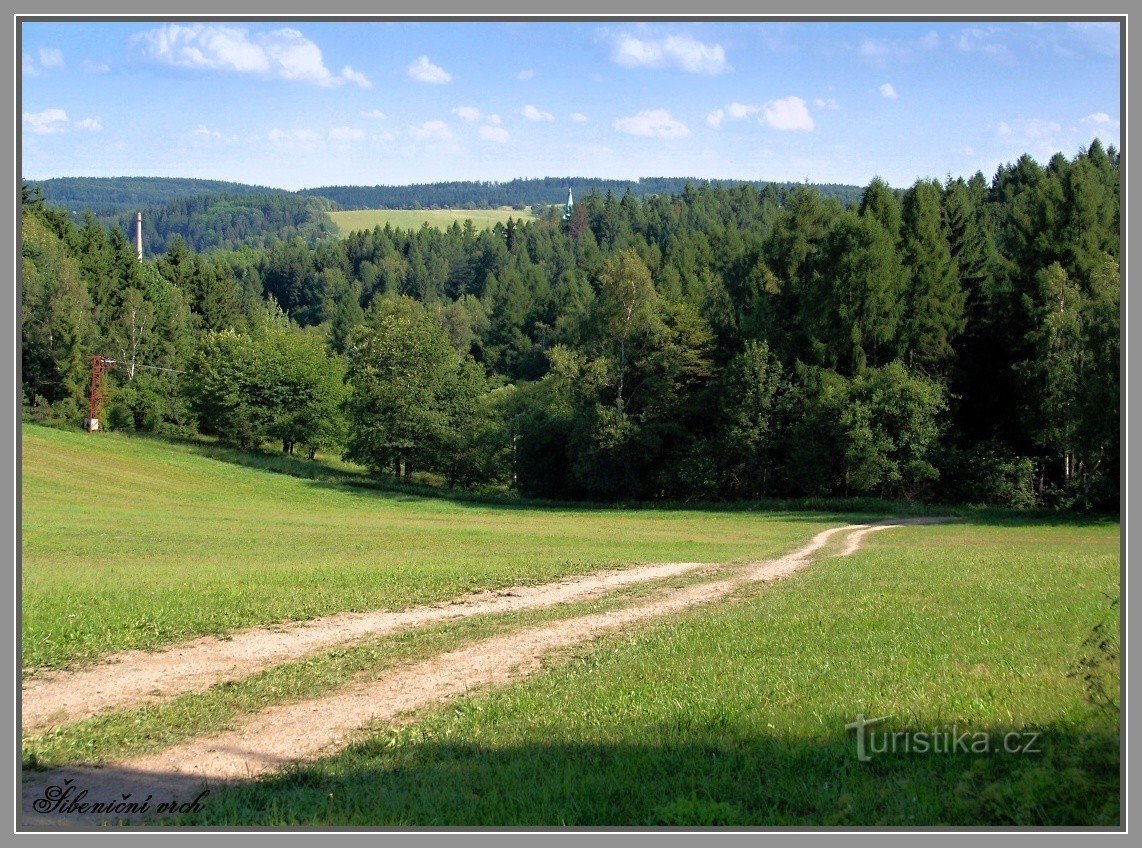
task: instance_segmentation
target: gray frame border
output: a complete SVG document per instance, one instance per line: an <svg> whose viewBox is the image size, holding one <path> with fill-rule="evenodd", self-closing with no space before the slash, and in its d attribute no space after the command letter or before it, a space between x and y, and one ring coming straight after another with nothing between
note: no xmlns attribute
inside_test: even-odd
<svg viewBox="0 0 1142 848"><path fill-rule="evenodd" d="M855 13L839 0L812 0L810 12L804 2L773 3L762 13L751 3L722 0L717 11L695 14L682 0L624 0L621 13L596 0L575 4L576 13L539 11L527 0L496 0L475 13L460 0L431 0L431 11L405 0L400 9L379 11L375 5L358 0L342 0L333 14L314 14L305 0L243 0L237 13L232 3L202 0L191 13L160 9L141 0L115 0L109 12L95 12L80 0L53 0L50 10L28 9L28 0L11 10L13 18L12 111L13 185L14 206L4 206L4 215L13 214L10 222L13 296L2 304L7 327L13 327L12 368L5 376L5 403L12 403L12 415L3 417L5 434L12 446L12 493L13 631L3 634L6 645L10 635L13 691L4 708L12 707L12 726L18 729L20 671L18 663L19 613L20 442L19 438L18 371L20 359L18 316L18 192L20 165L19 21L149 19L159 18L248 20L289 18L301 21L328 22L369 19L437 21L452 20L605 21L670 20L887 21L960 20L964 21L1089 20L1122 20L1121 152L1124 195L1121 221L1124 249L1122 267L1122 386L1121 429L1123 445L1121 534L1122 538L1121 582L1124 593L1122 628L1123 690L1122 827L1102 833L1126 833L1130 797L1128 779L1128 614L1134 599L1127 584L1127 561L1138 545L1128 534L1129 515L1128 484L1134 468L1129 459L1127 434L1130 406L1128 375L1138 355L1129 352L1127 327L1132 317L1126 286L1129 250L1128 93L1127 9L1102 12L1077 11L1054 0L1006 0L997 11L995 2L964 1L955 13L943 9L919 13L915 2L880 0ZM447 837L474 834L477 842L492 844L493 834L565 835L575 839L610 833L636 838L680 836L687 840L713 836L722 838L762 833L777 835L813 834L812 839L854 833L860 842L875 840L877 834L935 833L956 839L973 830L923 827L886 830L814 830L752 829L742 832L650 829L524 830L300 830L258 829L254 832L291 833L308 836L320 833L390 834L400 838ZM147 835L211 838L217 833L251 833L251 829L186 831L146 830ZM16 733L11 751L16 768L10 798L18 798L20 758ZM116 840L129 832L74 831L53 831L61 836L71 833ZM1082 832L1072 828L1033 829L1032 833L1039 838ZM13 833L30 836L35 832L19 828L17 803L13 812ZM1029 832L1025 829L985 828L986 833Z"/></svg>

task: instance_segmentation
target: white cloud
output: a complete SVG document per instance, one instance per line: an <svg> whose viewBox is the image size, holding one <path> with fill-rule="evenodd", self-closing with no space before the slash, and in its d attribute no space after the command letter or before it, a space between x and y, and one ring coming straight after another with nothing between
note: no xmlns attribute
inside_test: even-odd
<svg viewBox="0 0 1142 848"><path fill-rule="evenodd" d="M338 126L329 131L329 140L336 142L349 142L359 140L363 138L365 134L362 129L348 126Z"/></svg>
<svg viewBox="0 0 1142 848"><path fill-rule="evenodd" d="M441 67L434 64L430 61L427 55L422 55L410 64L407 69L408 76L416 81L431 84L445 84L452 81L452 76Z"/></svg>
<svg viewBox="0 0 1142 848"><path fill-rule="evenodd" d="M359 113L362 118L374 120L383 120L387 119L387 115L379 109L374 108L370 110L363 110Z"/></svg>
<svg viewBox="0 0 1142 848"><path fill-rule="evenodd" d="M570 120L577 123L585 123L589 121L589 118L584 114L580 112L577 112L570 115Z"/></svg>
<svg viewBox="0 0 1142 848"><path fill-rule="evenodd" d="M85 59L83 63L84 71L89 74L105 74L110 72L110 66L105 63L98 63Z"/></svg>
<svg viewBox="0 0 1142 848"><path fill-rule="evenodd" d="M98 118L85 118L74 122L68 118L66 111L60 108L52 107L37 113L24 112L22 116L23 120L35 134L52 134L64 132L73 127L93 131L99 131L103 128Z"/></svg>
<svg viewBox="0 0 1142 848"><path fill-rule="evenodd" d="M33 132L41 134L49 134L59 132L66 128L69 122L65 109L49 108L39 113L23 113L23 120L29 125Z"/></svg>
<svg viewBox="0 0 1142 848"><path fill-rule="evenodd" d="M553 114L541 110L530 104L527 104L522 111L523 116L529 120L536 121L545 121L552 122L556 119Z"/></svg>
<svg viewBox="0 0 1142 848"><path fill-rule="evenodd" d="M760 105L733 102L724 108L719 108L707 114L706 120L709 125L716 128L721 126L727 119L737 121L749 119L759 115L757 122L779 130L808 131L814 129L814 122L803 99L795 96L790 96L783 99L772 100Z"/></svg>
<svg viewBox="0 0 1142 848"><path fill-rule="evenodd" d="M769 101L765 104L763 118L764 122L772 128L784 131L811 131L814 127L814 122L808 111L805 101L799 97L790 96L783 99Z"/></svg>
<svg viewBox="0 0 1142 848"><path fill-rule="evenodd" d="M762 107L755 105L732 102L727 109L728 115L734 119L744 119L761 112Z"/></svg>
<svg viewBox="0 0 1142 848"><path fill-rule="evenodd" d="M431 120L418 125L410 125L409 132L413 137L422 140L451 140L453 137L452 132L444 122L440 120Z"/></svg>
<svg viewBox="0 0 1142 848"><path fill-rule="evenodd" d="M812 102L816 108L823 110L835 110L839 109L839 103L833 98L817 98Z"/></svg>
<svg viewBox="0 0 1142 848"><path fill-rule="evenodd" d="M1056 134L1062 130L1061 124L1055 122L1042 120L1037 118L1028 121L1024 129L1024 135L1028 138L1041 138Z"/></svg>
<svg viewBox="0 0 1142 848"><path fill-rule="evenodd" d="M879 88L880 95L884 98L894 100L899 99L899 95L896 91L891 83L884 83Z"/></svg>
<svg viewBox="0 0 1142 848"><path fill-rule="evenodd" d="M995 59L1007 62L1013 59L1011 52L1005 44L992 40L992 36L998 31L994 28L969 28L960 32L959 36L952 39L957 51L965 53L979 53Z"/></svg>
<svg viewBox="0 0 1142 848"><path fill-rule="evenodd" d="M482 114L479 109L469 106L458 107L453 109L452 113L457 115L467 121L473 122L480 121Z"/></svg>
<svg viewBox="0 0 1142 848"><path fill-rule="evenodd" d="M874 65L883 67L891 61L904 62L913 61L936 50L941 44L940 36L933 30L923 36L912 39L895 39L897 40L867 38L861 41L857 49L861 58Z"/></svg>
<svg viewBox="0 0 1142 848"><path fill-rule="evenodd" d="M385 130L372 134L370 137L372 141L382 143L388 143L393 141L396 139L396 135L392 132Z"/></svg>
<svg viewBox="0 0 1142 848"><path fill-rule="evenodd" d="M341 77L347 81L355 83L361 88L370 89L373 87L372 83L365 74L355 71L349 66L343 66L341 73Z"/></svg>
<svg viewBox="0 0 1142 848"><path fill-rule="evenodd" d="M688 35L670 36L659 39L639 39L627 34L622 34L613 42L612 61L627 67L648 67L652 68L673 67L690 73L707 74L718 74L733 70L726 60L724 48L718 43L703 43Z"/></svg>
<svg viewBox="0 0 1142 848"><path fill-rule="evenodd" d="M677 138L689 136L691 131L685 124L675 119L664 109L642 110L635 115L616 119L613 123L613 129L631 135L664 138Z"/></svg>
<svg viewBox="0 0 1142 848"><path fill-rule="evenodd" d="M479 136L483 139L499 143L505 142L509 140L510 136L507 130L500 126L488 124L480 127L478 131Z"/></svg>
<svg viewBox="0 0 1142 848"><path fill-rule="evenodd" d="M222 143L235 143L239 141L239 137L235 135L225 136L218 130L213 130L203 124L198 124L189 134L190 140L199 145L212 145Z"/></svg>
<svg viewBox="0 0 1142 848"><path fill-rule="evenodd" d="M61 50L54 48L41 48L39 51L40 64L45 68L63 67L65 64L63 55Z"/></svg>
<svg viewBox="0 0 1142 848"><path fill-rule="evenodd" d="M268 140L278 149L307 151L315 149L323 140L319 134L309 129L302 129L285 131L274 127L267 135Z"/></svg>
<svg viewBox="0 0 1142 848"><path fill-rule="evenodd" d="M27 77L35 77L40 75L40 71L36 66L33 57L25 53L22 56L22 74Z"/></svg>
<svg viewBox="0 0 1142 848"><path fill-rule="evenodd" d="M533 78L535 74L534 69L526 69L520 71L517 75L517 80L528 80Z"/></svg>
<svg viewBox="0 0 1142 848"><path fill-rule="evenodd" d="M1082 123L1098 126L1109 126L1113 124L1117 124L1120 122L1113 120L1107 112L1098 112L1086 116L1081 119Z"/></svg>
<svg viewBox="0 0 1142 848"><path fill-rule="evenodd" d="M285 28L258 35L252 40L244 29L226 25L169 24L140 34L135 39L143 43L144 52L155 60L177 67L249 73L329 87L351 82L365 88L372 87L367 77L346 65L340 75L334 75L325 65L320 48L295 29Z"/></svg>
<svg viewBox="0 0 1142 848"><path fill-rule="evenodd" d="M996 134L1003 137L1010 137L1013 133L1013 129L1007 122L1001 121L996 125Z"/></svg>
<svg viewBox="0 0 1142 848"><path fill-rule="evenodd" d="M492 114L486 116L487 121L491 124L498 125L502 123L501 117L497 114Z"/></svg>

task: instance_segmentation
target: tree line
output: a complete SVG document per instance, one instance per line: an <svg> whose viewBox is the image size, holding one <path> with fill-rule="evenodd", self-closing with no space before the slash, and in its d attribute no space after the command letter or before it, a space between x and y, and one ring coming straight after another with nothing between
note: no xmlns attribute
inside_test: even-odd
<svg viewBox="0 0 1142 848"><path fill-rule="evenodd" d="M569 176L511 180L502 182L486 181L460 181L394 186L327 186L300 190L300 194L328 198L346 209L471 208L525 207L535 205L561 204L565 201L569 188L576 197L595 192L601 194L609 192L620 195L629 192L636 197L677 194L688 184L695 185L710 183L726 188L748 184L761 191L770 184L779 189L791 189L795 183L770 183L765 181L719 180L711 181L680 177L647 177L631 180L573 177ZM814 188L827 197L834 197L844 204L855 202L861 194L860 187L841 184L814 184Z"/></svg>
<svg viewBox="0 0 1142 848"><path fill-rule="evenodd" d="M88 354L97 351L188 371L117 373L106 417L113 428L202 431L249 448L275 441L287 452L333 450L379 474L430 473L452 486L511 486L528 495L598 499L731 499L782 496L870 496L1027 506L1117 508L1119 471L1119 156L1096 142L1070 159L1058 153L1044 167L1027 155L985 177L918 182L900 192L875 179L849 205L807 186L688 184L672 194L587 192L566 222L556 213L483 231L456 224L446 230L378 228L310 246L300 239L203 254L176 240L161 258L139 264L121 230L74 222L33 195L23 203L23 395L28 416L79 423Z"/></svg>

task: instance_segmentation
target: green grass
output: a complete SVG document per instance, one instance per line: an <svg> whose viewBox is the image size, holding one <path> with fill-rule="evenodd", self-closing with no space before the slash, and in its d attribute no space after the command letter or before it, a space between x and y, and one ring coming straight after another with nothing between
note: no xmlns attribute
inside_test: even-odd
<svg viewBox="0 0 1142 848"><path fill-rule="evenodd" d="M988 520L980 517L959 524L891 530L869 537L867 548L847 559L827 559L779 584L754 589L735 603L682 615L573 651L535 678L436 710L416 724L398 729L379 725L371 739L313 765L211 796L205 810L181 824L334 825L1119 825L1118 715L1093 705L1075 668L1094 650L1085 642L1094 624L1114 621L1119 572L1119 527L1111 522ZM853 735L843 728L858 715L894 717L878 729L986 733L998 744L1006 732L1039 732L1040 754L889 753L858 762Z"/></svg>
<svg viewBox="0 0 1142 848"><path fill-rule="evenodd" d="M536 625L615 609L671 587L677 588L712 579L735 566L725 566L691 574L638 584L555 607L476 616L384 635L319 651L238 680L229 680L199 692L187 693L165 702L115 710L22 739L24 769L43 770L78 764L99 765L147 754L188 740L196 736L221 732L233 728L241 719L266 707L314 698L353 683L376 680L389 670L423 660L472 642Z"/></svg>
<svg viewBox="0 0 1142 848"><path fill-rule="evenodd" d="M348 610L397 609L485 588L534 583L634 562L689 561L719 562L765 557L793 548L821 528L852 518L821 512L770 512L686 509L631 509L511 503L504 501L423 496L362 486L362 474L336 465L311 465L317 480L293 475L308 465L298 460L243 456L223 449L107 433L91 434L23 426L21 512L22 657L25 671L88 662L109 652L129 648L152 648L200 634L218 634L253 625L308 618Z"/></svg>
<svg viewBox="0 0 1142 848"><path fill-rule="evenodd" d="M426 224L445 230L455 221L463 228L465 220L471 220L476 229L491 229L497 222L506 224L509 217L516 220L528 220L532 218L530 211L522 211L509 208L491 209L425 210L402 209L354 210L331 212L330 216L343 237L354 231L369 230L389 224L394 228L407 229L418 229Z"/></svg>

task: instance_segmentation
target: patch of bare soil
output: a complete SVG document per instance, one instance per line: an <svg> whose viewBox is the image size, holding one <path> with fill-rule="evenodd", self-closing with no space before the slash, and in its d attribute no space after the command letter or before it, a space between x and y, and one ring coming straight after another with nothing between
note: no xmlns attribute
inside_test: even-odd
<svg viewBox="0 0 1142 848"><path fill-rule="evenodd" d="M117 821L121 816L65 814L46 800L49 787L62 787L66 781L89 792L84 801L140 801L150 794L155 804L173 797L188 802L204 789L249 779L299 761L311 760L345 745L365 724L386 720L477 689L507 683L540 669L542 655L652 618L718 600L750 582L778 580L802 568L835 534L852 530L840 555L853 554L866 534L888 528L946 520L927 518L832 528L817 534L808 544L784 557L756 564L732 577L667 591L651 600L615 610L532 627L473 643L332 694L302 702L271 707L255 715L240 728L210 737L199 738L146 757L104 768L73 768L34 776L24 784L22 810L25 824L76 824L98 820ZM140 817L123 815L123 821Z"/></svg>

